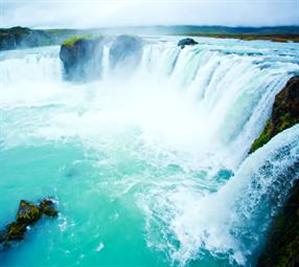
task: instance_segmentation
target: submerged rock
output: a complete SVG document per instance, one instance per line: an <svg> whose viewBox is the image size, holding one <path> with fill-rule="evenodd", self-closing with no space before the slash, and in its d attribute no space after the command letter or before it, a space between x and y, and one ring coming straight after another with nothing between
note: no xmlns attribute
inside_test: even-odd
<svg viewBox="0 0 299 267"><path fill-rule="evenodd" d="M6 231L4 235L3 236L3 241L7 241L5 242L12 241L23 240L25 233L27 229L27 225L23 223L17 222L13 222L6 227Z"/></svg>
<svg viewBox="0 0 299 267"><path fill-rule="evenodd" d="M299 76L291 78L281 92L276 96L272 111L272 114L260 136L255 140L250 150L250 154L261 147L269 141L272 137L286 129L291 127L299 122Z"/></svg>
<svg viewBox="0 0 299 267"><path fill-rule="evenodd" d="M56 210L54 201L50 199L43 199L38 206L28 201L22 200L20 202L15 221L11 223L6 226L5 230L0 232L0 246L8 246L11 242L23 240L26 232L29 226L33 225L44 215L52 217L56 217L58 214L57 210Z"/></svg>
<svg viewBox="0 0 299 267"><path fill-rule="evenodd" d="M199 43L194 40L195 39L189 38L185 38L183 39L178 42L178 46L182 47L181 48L181 49L185 48L186 45L195 45Z"/></svg>
<svg viewBox="0 0 299 267"><path fill-rule="evenodd" d="M68 80L80 81L81 80L93 80L101 78L102 67L103 47L102 43L103 39L101 38L93 38L95 39L80 37L73 37L73 38L66 40L61 47L60 52L60 58L63 62L65 78Z"/></svg>
<svg viewBox="0 0 299 267"><path fill-rule="evenodd" d="M44 214L51 217L56 217L58 215L58 211L56 210L54 201L50 199L45 199L40 202L39 207L40 211Z"/></svg>
<svg viewBox="0 0 299 267"><path fill-rule="evenodd" d="M142 56L143 50L143 44L141 39L137 37L124 35L121 35L115 39L110 49L109 55L111 68L114 68L122 66L126 67L136 67L140 61Z"/></svg>
<svg viewBox="0 0 299 267"><path fill-rule="evenodd" d="M283 208L281 212L275 217L270 229L266 243L264 249L258 259L257 263L257 267L274 267L279 266L284 267L294 267L299 266L299 176L297 179L289 198Z"/></svg>
<svg viewBox="0 0 299 267"><path fill-rule="evenodd" d="M47 32L40 30L32 30L28 28L20 27L14 27L12 28L4 29L0 29L0 50L8 50L20 48L27 48L51 44L53 41L51 37Z"/></svg>

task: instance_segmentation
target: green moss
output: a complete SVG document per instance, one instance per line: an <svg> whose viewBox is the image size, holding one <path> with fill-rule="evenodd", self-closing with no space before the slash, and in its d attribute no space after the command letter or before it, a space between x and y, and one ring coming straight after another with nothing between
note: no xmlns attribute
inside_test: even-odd
<svg viewBox="0 0 299 267"><path fill-rule="evenodd" d="M70 47L72 46L80 40L83 38L78 36L73 36L75 37L72 37L68 39L63 42L63 46Z"/></svg>
<svg viewBox="0 0 299 267"><path fill-rule="evenodd" d="M268 120L267 122L264 130L261 134L254 142L252 145L251 150L250 148L250 153L252 153L264 145L270 140L272 136L271 131L272 127L271 126L271 120Z"/></svg>
<svg viewBox="0 0 299 267"><path fill-rule="evenodd" d="M6 237L5 236L6 241L18 240L22 240L26 231L26 225L21 223L14 222L10 224L9 224L7 228L7 232Z"/></svg>
<svg viewBox="0 0 299 267"><path fill-rule="evenodd" d="M33 224L39 220L42 214L39 208L33 204L23 200L21 200L19 207L19 209L17 215L17 221L18 223L22 223L29 224L27 225Z"/></svg>
<svg viewBox="0 0 299 267"><path fill-rule="evenodd" d="M277 132L280 132L286 129L291 127L297 123L299 122L298 119L297 117L297 119L293 117L288 113L284 114L281 118L280 124L277 130Z"/></svg>
<svg viewBox="0 0 299 267"><path fill-rule="evenodd" d="M251 147L250 152L251 153L255 151L259 148L266 144L273 137L277 134L293 126L294 125L299 122L297 118L292 117L288 112L280 117L278 124L274 127L274 123L270 120L267 121L264 131L261 134L254 142Z"/></svg>
<svg viewBox="0 0 299 267"><path fill-rule="evenodd" d="M250 154L268 142L273 137L283 131L293 126L299 122L299 77L295 76L290 79L282 91L276 96L272 112L271 117L266 124L265 128L261 134L254 142L250 150Z"/></svg>
<svg viewBox="0 0 299 267"><path fill-rule="evenodd" d="M197 33L187 32L182 35L184 35L198 37L205 37L216 38L225 39L229 38L232 39L237 39L249 41L258 40L266 40L276 42L299 42L299 35L297 34L247 34L227 33ZM177 35L181 35L183 34L179 34Z"/></svg>
<svg viewBox="0 0 299 267"><path fill-rule="evenodd" d="M92 35L87 35L83 36L73 36L68 39L67 39L63 42L63 46L67 47L71 47L77 43L78 41L83 40L93 40L97 38L98 37L96 37Z"/></svg>

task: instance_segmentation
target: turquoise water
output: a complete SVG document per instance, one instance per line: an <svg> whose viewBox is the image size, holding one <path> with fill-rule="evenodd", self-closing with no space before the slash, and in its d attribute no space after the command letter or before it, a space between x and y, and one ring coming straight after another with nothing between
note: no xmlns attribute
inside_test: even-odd
<svg viewBox="0 0 299 267"><path fill-rule="evenodd" d="M254 187L247 196L246 189L252 182L266 184L259 170L265 165L270 169L277 164L277 158L271 159L270 163L265 162L285 144L289 153L283 156L286 163L278 165L282 173L298 160L297 128L268 146L258 156L246 157L251 144L261 130L270 112L274 97L291 75L299 70L297 59L298 46L293 44L275 44L268 42L243 42L228 40L199 39L201 46L182 50L176 47L176 38L155 38L145 46L143 58L138 69L125 77L110 75L108 57L103 58L105 74L102 81L84 84L74 84L63 81L61 65L58 56L58 46L0 53L1 90L0 95L0 208L0 227L13 221L20 199L35 201L48 196L57 199L58 219L44 218L27 232L25 240L0 255L0 266L160 266L248 266L253 262L265 230L257 231L257 224L267 227L270 217L256 216L252 210L259 211L261 193ZM254 192L258 201L252 204L249 200ZM279 179L271 171L269 179ZM266 189L271 190L271 182Z"/></svg>

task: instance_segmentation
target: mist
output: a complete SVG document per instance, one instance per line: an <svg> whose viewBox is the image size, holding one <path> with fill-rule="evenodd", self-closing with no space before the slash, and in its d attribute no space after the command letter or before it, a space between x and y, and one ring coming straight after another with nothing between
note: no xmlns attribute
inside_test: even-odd
<svg viewBox="0 0 299 267"><path fill-rule="evenodd" d="M141 0L119 1L107 1L103 0L93 1L52 1L48 0L14 1L3 0L0 4L0 27L9 27L17 25L39 28L78 28L128 26L173 25L216 25L239 26L266 26L299 25L299 18L298 14L299 2L295 0L286 0L282 1L270 0L256 1L258 0L240 0L236 1L228 0L218 1L214 0L210 1L158 0L145 1Z"/></svg>

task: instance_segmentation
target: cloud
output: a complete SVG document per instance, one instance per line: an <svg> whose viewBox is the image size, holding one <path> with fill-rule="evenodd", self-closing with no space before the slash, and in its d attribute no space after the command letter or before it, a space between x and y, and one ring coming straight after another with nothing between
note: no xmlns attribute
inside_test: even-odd
<svg viewBox="0 0 299 267"><path fill-rule="evenodd" d="M132 0L128 1L124 0L87 0L83 1L71 0L67 1L49 0L14 1L4 0L0 3L0 26L5 27L18 25L34 27L95 27L118 26L159 25L180 25L184 24L205 25L251 26L258 26L263 25L267 26L278 25L299 25L299 15L298 17L299 4L299 0L221 0L196 0Z"/></svg>

